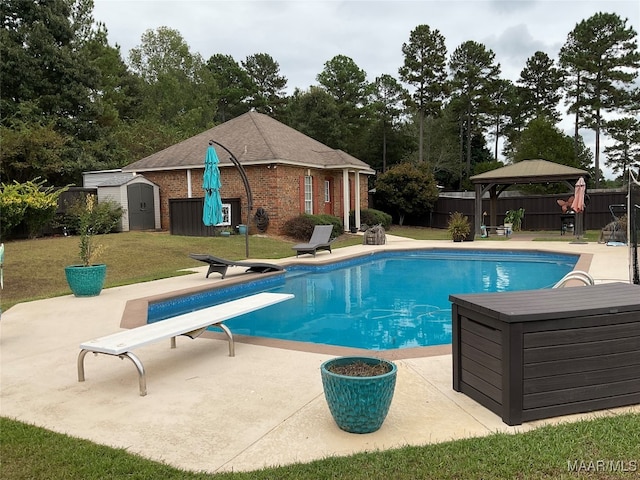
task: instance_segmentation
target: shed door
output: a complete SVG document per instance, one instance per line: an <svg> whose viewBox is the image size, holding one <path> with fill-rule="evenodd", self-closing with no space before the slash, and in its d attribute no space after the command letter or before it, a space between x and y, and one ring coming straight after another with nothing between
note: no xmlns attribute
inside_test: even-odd
<svg viewBox="0 0 640 480"><path fill-rule="evenodd" d="M141 183L127 185L129 221L129 230L147 230L155 228L154 210L155 212L153 187L147 184Z"/></svg>

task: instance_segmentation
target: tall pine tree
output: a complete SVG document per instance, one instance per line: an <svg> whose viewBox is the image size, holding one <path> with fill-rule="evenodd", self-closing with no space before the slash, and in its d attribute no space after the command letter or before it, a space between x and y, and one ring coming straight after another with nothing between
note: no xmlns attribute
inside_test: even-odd
<svg viewBox="0 0 640 480"><path fill-rule="evenodd" d="M433 30L427 25L418 25L410 34L409 42L403 44L402 49L404 60L403 66L399 69L400 79L414 87L415 91L409 99L409 106L413 107L418 113L419 127L418 157L420 161L424 161L423 145L424 133L424 123L425 117L439 115L445 97L447 84L446 59L447 53L444 36L437 30Z"/></svg>
<svg viewBox="0 0 640 480"><path fill-rule="evenodd" d="M638 74L640 59L635 30L616 14L606 13L598 13L581 22L570 32L567 41L560 51L560 64L567 71L567 94L570 99L570 112L576 114L575 127L575 136L577 142L578 128L583 127L593 129L595 133L595 187L598 188L600 176L600 135L604 121L603 115L609 112L624 113L627 107L632 101L631 87Z"/></svg>

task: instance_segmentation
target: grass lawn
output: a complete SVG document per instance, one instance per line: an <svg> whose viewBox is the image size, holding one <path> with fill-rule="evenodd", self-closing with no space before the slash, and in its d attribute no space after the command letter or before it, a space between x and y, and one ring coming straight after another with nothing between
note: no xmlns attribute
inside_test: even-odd
<svg viewBox="0 0 640 480"><path fill-rule="evenodd" d="M640 470L640 415L628 414L541 428L528 433L511 435L503 434L432 445L358 454L347 457L332 457L313 462L244 473L208 474L187 472L133 455L122 449L114 449L0 417L0 478L5 479L196 479L400 479L576 479L638 478ZM107 288L178 275L181 269L202 264L189 258L188 253L210 253L230 259L244 259L245 239L241 236L208 238L173 236L165 233L129 232L102 236L100 240L107 248L102 260L108 265ZM77 262L77 237L63 237L6 242L5 287L2 293L2 311L17 303L71 293L65 281L63 267ZM294 242L285 239L253 236L249 238L251 258L280 258L292 255L291 246ZM448 240L447 231L407 227L394 227L390 234L425 240ZM361 243L363 237L346 234L335 242L335 248ZM570 242L574 237L555 238L549 233L550 238ZM506 240L495 236L481 241Z"/></svg>
<svg viewBox="0 0 640 480"><path fill-rule="evenodd" d="M97 241L106 247L99 261L108 265L105 288L142 282L181 275L181 269L204 265L188 257L189 253L209 253L219 257L235 260L245 259L245 237L238 235L227 237L195 237L171 235L164 232L125 232L97 236ZM5 243L4 288L0 304L3 312L17 303L62 295L71 294L64 273L65 266L79 263L78 250L79 237L55 237L30 240L12 241ZM296 253L290 248L295 242L277 237L267 237L249 236L249 253L251 258L271 259L287 257ZM362 243L362 237L346 234L335 241L334 248Z"/></svg>
<svg viewBox="0 0 640 480"><path fill-rule="evenodd" d="M287 480L347 479L351 480L480 479L589 479L638 478L640 470L640 415L627 414L614 417L603 416L598 419L545 427L521 434L501 434L430 445L356 454L348 457L330 457L317 461L243 473L208 474L187 472L131 454L123 449L114 449L0 417L2 478L6 480L29 479L68 480L151 479Z"/></svg>

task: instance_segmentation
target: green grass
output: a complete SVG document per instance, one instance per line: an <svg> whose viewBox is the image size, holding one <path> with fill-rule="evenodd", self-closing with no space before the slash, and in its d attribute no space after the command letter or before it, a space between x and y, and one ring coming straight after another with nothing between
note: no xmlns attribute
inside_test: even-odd
<svg viewBox="0 0 640 480"><path fill-rule="evenodd" d="M569 242L576 241L576 237L572 235L560 235L560 231L520 231L514 233L511 237L501 236L493 233L487 238L476 237L475 241L479 242L496 241L505 241L522 237L535 241L548 241ZM393 235L411 238L417 240L452 240L446 229L437 229L424 227L402 226L394 226L388 233ZM583 241L592 242L597 242L600 234L600 230L589 230L581 237Z"/></svg>
<svg viewBox="0 0 640 480"><path fill-rule="evenodd" d="M188 257L188 253L210 253L219 257L237 260L245 258L245 237L238 235L227 237L190 237L151 232L128 232L97 236L97 241L105 246L105 251L99 261L108 265L105 288L154 280L184 274L179 270L204 264ZM64 273L64 266L79 263L78 250L79 237L57 237L31 240L10 241L5 244L4 283L0 305L3 312L17 303L62 295L71 294ZM275 237L249 236L249 253L251 258L275 259L291 256L294 252L291 248L294 242ZM345 235L336 240L334 248L362 243L362 236Z"/></svg>
<svg viewBox="0 0 640 480"><path fill-rule="evenodd" d="M531 232L535 234L534 235L533 241L557 241L572 242L578 239L573 235L561 235L555 231L553 232ZM580 238L581 241L592 242L597 242L599 238L600 234L600 230L589 230L584 232L584 234Z"/></svg>
<svg viewBox="0 0 640 480"><path fill-rule="evenodd" d="M446 479L592 479L637 478L640 471L640 415L626 414L613 417L604 416L597 419L544 427L522 434L500 434L417 447L413 446L384 451L361 453L345 457L330 457L304 464L298 464L243 473L208 474L187 472L131 454L123 449L115 449L4 418L0 419L2 471L2 478L6 480L23 479L77 480L120 479L214 479L218 480L317 479L383 480ZM603 467L596 471L597 461L605 462Z"/></svg>
<svg viewBox="0 0 640 480"><path fill-rule="evenodd" d="M529 479L586 478L590 479L637 478L640 467L640 415L630 414L541 428L525 434L511 435L497 434L486 437L418 447L408 447L380 452L362 453L347 457L332 457L313 462L251 472L210 475L187 472L130 454L125 449L114 449L0 417L0 477L4 479L188 479L333 479L342 478L370 480L375 479ZM231 259L243 259L245 254L244 237L214 238L172 236L165 233L130 232L103 236L99 239L108 247L102 260L108 264L107 287L122 285L179 275L180 269L202 264L189 258L187 253L211 253ZM71 293L64 277L63 266L77 262L77 238L69 237L6 242L5 287L2 293L2 311L17 303ZM275 238L251 236L249 255L253 258L280 258L292 255L291 241ZM449 240L445 230L394 226L390 234L425 240ZM589 467L599 461L612 462L616 466L636 471L614 472L609 469L596 470ZM335 248L362 243L362 237L346 235L336 241ZM579 472L569 471L568 465L574 462L586 466ZM574 237L565 237L562 241L573 241Z"/></svg>
<svg viewBox="0 0 640 480"><path fill-rule="evenodd" d="M451 241L451 238L446 229L436 229L424 227L402 226L398 226L394 225L387 233L398 236L419 240L447 240Z"/></svg>

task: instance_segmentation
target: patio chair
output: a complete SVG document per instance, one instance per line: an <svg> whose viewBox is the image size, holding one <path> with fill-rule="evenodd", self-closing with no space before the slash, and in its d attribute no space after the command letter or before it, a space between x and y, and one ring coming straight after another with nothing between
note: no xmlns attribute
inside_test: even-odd
<svg viewBox="0 0 640 480"><path fill-rule="evenodd" d="M296 252L296 257L301 254L306 254L304 253L312 254L315 258L317 250L328 250L331 254L331 242L332 244L331 236L333 229L333 225L315 225L312 235L308 243L297 244L292 247Z"/></svg>
<svg viewBox="0 0 640 480"><path fill-rule="evenodd" d="M622 225L621 219L626 213L626 204L614 204L609 206L609 207L613 220L610 225L612 226L609 238L607 242L608 246L626 246L626 225Z"/></svg>
<svg viewBox="0 0 640 480"><path fill-rule="evenodd" d="M224 279L229 266L233 266L248 267L245 272L263 273L279 271L284 271L283 267L278 265L267 263L252 262L232 261L206 254L189 254L190 257L196 260L209 264L209 268L205 278L208 278L209 275L214 272L220 273Z"/></svg>

